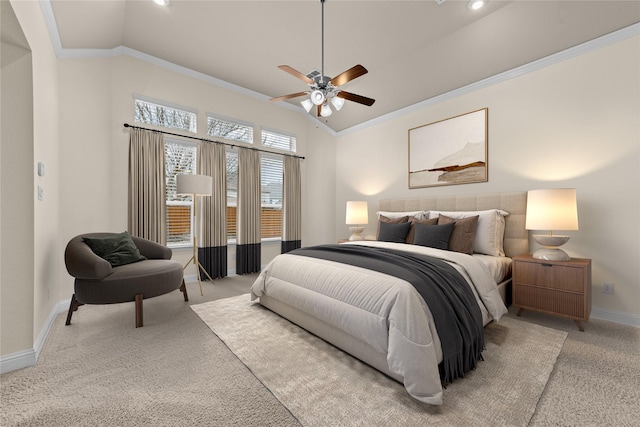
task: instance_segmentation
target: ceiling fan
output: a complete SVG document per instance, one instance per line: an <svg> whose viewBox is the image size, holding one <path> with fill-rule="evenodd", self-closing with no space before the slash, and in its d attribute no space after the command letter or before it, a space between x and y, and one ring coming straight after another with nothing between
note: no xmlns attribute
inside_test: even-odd
<svg viewBox="0 0 640 427"><path fill-rule="evenodd" d="M329 101L339 111L342 107L345 100L356 102L368 106L372 105L376 100L345 91L337 88L348 82L367 73L367 69L361 65L356 65L331 79L324 75L324 6L325 0L320 0L322 7L322 71L314 70L306 75L287 65L281 65L277 67L282 70L305 82L309 85L309 90L276 97L270 99L271 102L276 102L288 99L309 95L311 96L302 102L303 106L308 113L315 104L317 107L317 115L327 117L333 113L329 105Z"/></svg>

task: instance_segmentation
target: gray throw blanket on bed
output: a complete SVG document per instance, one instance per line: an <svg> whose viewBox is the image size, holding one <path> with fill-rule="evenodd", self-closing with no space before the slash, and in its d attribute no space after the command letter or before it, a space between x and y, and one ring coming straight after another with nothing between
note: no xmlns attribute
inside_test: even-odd
<svg viewBox="0 0 640 427"><path fill-rule="evenodd" d="M322 245L293 250L291 254L323 259L373 270L402 279L412 284L426 302L432 314L441 343L443 360L439 365L440 377L444 386L474 368L477 362L482 359L481 353L484 347L482 316L474 296L467 282L455 268L443 261L432 257L387 249L350 245Z"/></svg>

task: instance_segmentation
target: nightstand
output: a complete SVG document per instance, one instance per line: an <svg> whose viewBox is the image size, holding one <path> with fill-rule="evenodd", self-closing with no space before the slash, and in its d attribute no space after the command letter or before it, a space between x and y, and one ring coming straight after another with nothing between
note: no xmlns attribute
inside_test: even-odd
<svg viewBox="0 0 640 427"><path fill-rule="evenodd" d="M572 258L568 261L553 261L536 259L529 255L521 255L513 258L512 292L513 296L513 305L520 308L516 315L520 316L524 310L536 311L573 319L579 330L584 331L582 321L588 321L591 309L591 259Z"/></svg>

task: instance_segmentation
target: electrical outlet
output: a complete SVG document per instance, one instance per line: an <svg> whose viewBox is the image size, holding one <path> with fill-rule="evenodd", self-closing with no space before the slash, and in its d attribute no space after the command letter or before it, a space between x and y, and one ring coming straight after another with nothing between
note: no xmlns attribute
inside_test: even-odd
<svg viewBox="0 0 640 427"><path fill-rule="evenodd" d="M603 294L612 295L614 294L614 285L615 284L606 282L602 284L602 292Z"/></svg>

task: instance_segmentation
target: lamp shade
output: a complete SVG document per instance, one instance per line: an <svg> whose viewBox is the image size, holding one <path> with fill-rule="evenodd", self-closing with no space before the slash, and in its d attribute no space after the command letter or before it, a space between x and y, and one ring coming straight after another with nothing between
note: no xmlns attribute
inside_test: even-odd
<svg viewBox="0 0 640 427"><path fill-rule="evenodd" d="M187 174L180 174L176 175L177 181L177 193L180 194L190 195L194 194L199 195L208 196L212 194L212 176Z"/></svg>
<svg viewBox="0 0 640 427"><path fill-rule="evenodd" d="M331 115L332 113L332 111L328 104L325 102L326 103L322 104L321 111L321 113L320 113L322 117L327 117Z"/></svg>
<svg viewBox="0 0 640 427"><path fill-rule="evenodd" d="M331 100L331 101L334 106L336 110L336 111L340 111L343 106L345 102L345 100L344 99L337 96L334 96Z"/></svg>
<svg viewBox="0 0 640 427"><path fill-rule="evenodd" d="M368 207L366 201L347 201L346 208L346 224L368 224Z"/></svg>
<svg viewBox="0 0 640 427"><path fill-rule="evenodd" d="M578 223L576 193L576 189L545 189L543 190L534 190L528 191L527 198L526 221L525 228L529 230L578 230Z"/></svg>
<svg viewBox="0 0 640 427"><path fill-rule="evenodd" d="M314 104L311 99L306 99L302 101L301 102L302 106L303 106L306 111L306 112L310 112L310 111Z"/></svg>

